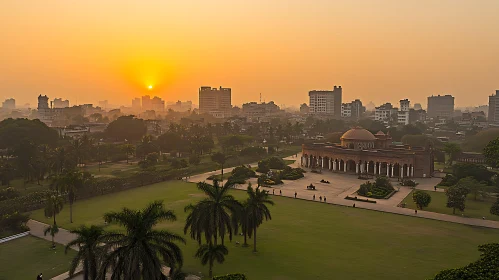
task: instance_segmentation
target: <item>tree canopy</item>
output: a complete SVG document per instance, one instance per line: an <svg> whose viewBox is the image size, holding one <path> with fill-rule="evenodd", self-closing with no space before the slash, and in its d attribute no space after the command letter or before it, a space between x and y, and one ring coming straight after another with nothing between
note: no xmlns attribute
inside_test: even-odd
<svg viewBox="0 0 499 280"><path fill-rule="evenodd" d="M494 140L498 138L499 136L499 128L493 128L485 130L479 132L475 135L466 138L464 142L462 143L462 147L464 151L478 152L482 152L489 142Z"/></svg>
<svg viewBox="0 0 499 280"><path fill-rule="evenodd" d="M129 116L122 116L117 119L109 124L104 132L108 135L107 136L116 140L125 141L123 140L133 141L137 141L141 139L145 135L147 131L147 127L145 121L141 119L136 118L131 115Z"/></svg>
<svg viewBox="0 0 499 280"><path fill-rule="evenodd" d="M495 168L499 167L499 138L496 138L488 143L486 146L483 151L487 164Z"/></svg>
<svg viewBox="0 0 499 280"><path fill-rule="evenodd" d="M0 148L13 148L17 147L22 143L30 142L36 145L42 145L42 144L54 146L58 142L58 135L57 131L49 127L38 119L33 120L23 119L6 119L0 122Z"/></svg>

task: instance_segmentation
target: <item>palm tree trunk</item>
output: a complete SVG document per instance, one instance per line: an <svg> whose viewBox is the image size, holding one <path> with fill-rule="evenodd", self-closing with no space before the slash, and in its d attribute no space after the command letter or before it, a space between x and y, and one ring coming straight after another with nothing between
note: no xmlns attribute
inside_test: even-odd
<svg viewBox="0 0 499 280"><path fill-rule="evenodd" d="M211 279L213 276L213 261L210 261L209 270L209 278Z"/></svg>
<svg viewBox="0 0 499 280"><path fill-rule="evenodd" d="M247 247L248 246L247 241L247 234L245 230L244 232L244 242L243 246Z"/></svg>
<svg viewBox="0 0 499 280"><path fill-rule="evenodd" d="M455 209L457 208L453 208L453 214L455 214Z"/></svg>
<svg viewBox="0 0 499 280"><path fill-rule="evenodd" d="M221 174L221 182L223 182L224 176L223 177L224 172L223 168L223 164L221 164L221 169L222 167Z"/></svg>
<svg viewBox="0 0 499 280"><path fill-rule="evenodd" d="M70 223L73 223L72 215L73 209L73 204L74 203L70 202Z"/></svg>
<svg viewBox="0 0 499 280"><path fill-rule="evenodd" d="M253 238L254 242L254 248L253 252L257 252L256 247L257 242L256 239L256 234L257 228L255 224L254 229L254 234Z"/></svg>

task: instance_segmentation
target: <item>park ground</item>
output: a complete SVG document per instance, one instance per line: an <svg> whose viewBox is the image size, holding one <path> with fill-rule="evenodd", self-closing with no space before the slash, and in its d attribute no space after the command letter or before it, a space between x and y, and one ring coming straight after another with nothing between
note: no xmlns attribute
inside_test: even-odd
<svg viewBox="0 0 499 280"><path fill-rule="evenodd" d="M233 273L238 272L244 273L251 279L428 279L441 270L465 265L478 258L477 245L498 241L498 230L432 220L381 212L277 196L273 196L276 205L271 207L272 220L264 223L258 230L258 253L252 253L251 247L245 248L235 242L243 243L242 236L235 236L231 243L227 242L229 253L225 263L214 267L215 274ZM187 214L183 210L187 204L194 203L203 197L194 184L180 181L170 181L76 202L74 206L74 224L69 223L69 209L67 205L57 219L60 227L71 229L83 224L89 225L94 224L105 226L101 215L109 211L119 211L122 207L141 208L151 201L160 199L164 201L166 208L174 210L178 221L159 224L157 228L166 229L183 235L183 228ZM186 236L187 244L182 246L185 260L184 269L187 273L207 275L207 268L201 266L200 261L193 257L198 244ZM43 209L32 212L32 218L41 222L50 223L43 215ZM245 199L246 195L244 191L234 189L233 194L239 200ZM117 226L106 226L107 229L117 229ZM67 258L57 263L67 263ZM28 262L23 262L23 266L29 266Z"/></svg>
<svg viewBox="0 0 499 280"><path fill-rule="evenodd" d="M57 244L55 249L50 249L51 242L32 236L26 236L15 240L0 244L0 280L29 279L35 279L39 273L43 273L44 279L50 279L67 271L72 257L76 254L73 250L69 250L67 256L64 251L64 246Z"/></svg>

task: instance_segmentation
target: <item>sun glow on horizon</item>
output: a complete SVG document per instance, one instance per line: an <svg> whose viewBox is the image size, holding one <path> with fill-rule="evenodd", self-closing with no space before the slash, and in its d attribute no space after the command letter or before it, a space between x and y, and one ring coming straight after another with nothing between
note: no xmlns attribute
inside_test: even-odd
<svg viewBox="0 0 499 280"><path fill-rule="evenodd" d="M151 90L153 89L153 85L148 85L148 89Z"/></svg>

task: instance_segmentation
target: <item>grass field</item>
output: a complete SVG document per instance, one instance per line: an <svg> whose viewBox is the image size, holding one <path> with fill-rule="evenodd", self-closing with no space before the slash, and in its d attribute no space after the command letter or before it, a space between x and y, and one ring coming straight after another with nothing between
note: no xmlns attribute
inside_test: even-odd
<svg viewBox="0 0 499 280"><path fill-rule="evenodd" d="M51 242L31 236L27 236L15 240L0 244L0 280L35 279L39 273L43 273L43 279L48 279L68 271L69 263L75 254L73 250L68 251L67 256L64 252L64 247L58 244L55 250L50 249Z"/></svg>
<svg viewBox="0 0 499 280"><path fill-rule="evenodd" d="M472 218L480 218L484 217L488 220L494 220L499 221L499 216L494 215L490 214L490 209L491 205L495 202L495 197L488 198L484 200L479 200L475 201L471 195L468 195L466 201L465 206L465 210L466 211L462 212L456 209L456 216L462 216ZM447 199L445 193L439 192L427 191L423 191L429 194L432 198L431 202L428 207L422 210L428 211L452 215L453 209L446 207ZM412 200L412 193L410 193L404 200L408 208L414 209L417 207Z"/></svg>
<svg viewBox="0 0 499 280"><path fill-rule="evenodd" d="M331 205L280 197L273 197L276 205L271 208L273 220L263 223L258 232L258 253L254 254L251 249L238 246L235 241L243 242L242 237L237 236L232 243L228 243L229 254L225 263L214 267L215 274L243 272L251 279L416 279L425 279L432 276L440 270L465 265L478 258L477 245L489 242L499 242L499 231L425 219ZM176 181L161 183L77 202L74 206L74 224L69 224L68 209L66 205L58 219L58 224L65 228L74 228L81 224L98 224L103 225L102 214L112 210L118 210L124 206L135 208L143 207L149 202L156 199L163 199L167 208L174 210L178 218L177 222L160 224L158 228L166 228L178 233L182 233L186 214L182 211L185 205L199 200L202 196L193 184ZM184 270L191 273L207 275L207 268L201 266L199 260L193 258L197 243L187 238L187 245L182 246L185 259ZM45 222L49 222L43 215L43 210L33 212L31 218ZM237 199L244 199L246 195L244 191L232 191Z"/></svg>

